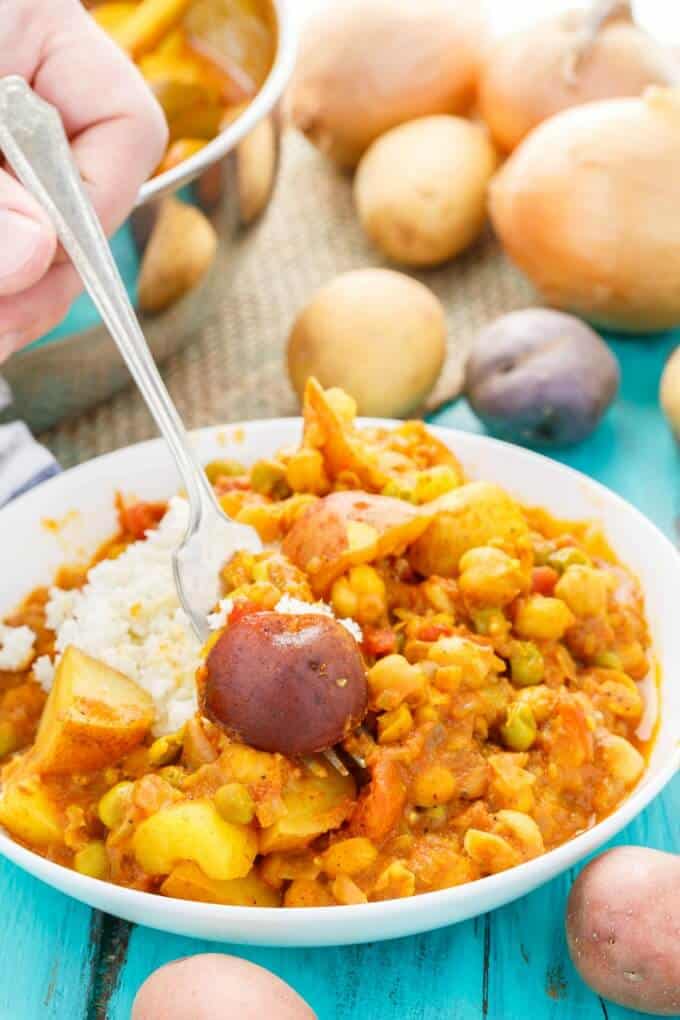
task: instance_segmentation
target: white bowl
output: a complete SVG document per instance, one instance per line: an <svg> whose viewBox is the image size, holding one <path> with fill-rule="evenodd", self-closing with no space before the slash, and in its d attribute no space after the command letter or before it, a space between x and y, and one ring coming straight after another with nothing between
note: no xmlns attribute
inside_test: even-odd
<svg viewBox="0 0 680 1020"><path fill-rule="evenodd" d="M406 899L355 906L297 909L235 907L180 901L126 889L85 877L48 861L18 845L0 830L0 853L46 883L87 904L127 920L179 934L214 940L267 945L332 945L388 939L444 926L488 911L529 892L592 852L630 822L662 789L680 765L680 629L676 610L680 602L680 557L672 544L640 513L616 495L578 473L538 455L492 439L445 429L432 430L459 455L470 476L497 481L525 503L542 505L561 517L599 519L618 555L637 573L643 585L655 652L663 675L661 725L649 766L638 787L618 809L592 829L543 856L508 871L463 886ZM57 477L0 511L0 616L15 607L33 587L49 582L57 566L91 551L115 530L114 495L119 490L144 498L168 498L179 484L165 445L157 439L100 458ZM244 424L241 435L235 426L202 430L194 437L202 461L228 456L251 462L299 439L300 420L284 419Z"/></svg>

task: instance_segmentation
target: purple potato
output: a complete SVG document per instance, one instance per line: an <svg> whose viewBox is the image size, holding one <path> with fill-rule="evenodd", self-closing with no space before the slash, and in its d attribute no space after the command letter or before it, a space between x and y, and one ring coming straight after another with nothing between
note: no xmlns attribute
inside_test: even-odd
<svg viewBox="0 0 680 1020"><path fill-rule="evenodd" d="M303 755L324 750L339 742L362 721L367 709L366 671L359 645L343 626L334 619L318 614L289 615L262 610L246 615L227 626L209 653L200 694L203 713L231 736L257 749L289 755Z"/></svg>
<svg viewBox="0 0 680 1020"><path fill-rule="evenodd" d="M590 326L573 316L552 310L536 308L516 311L500 317L480 331L466 368L465 390L470 406L493 434L511 441L547 447L569 445L583 439L593 431L616 395L621 378L617 360L603 340Z"/></svg>

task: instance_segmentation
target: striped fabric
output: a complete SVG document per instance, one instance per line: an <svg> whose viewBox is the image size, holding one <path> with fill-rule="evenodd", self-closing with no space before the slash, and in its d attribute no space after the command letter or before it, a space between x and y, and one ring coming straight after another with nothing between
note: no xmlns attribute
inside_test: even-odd
<svg viewBox="0 0 680 1020"><path fill-rule="evenodd" d="M15 422L0 426L0 507L7 503L12 499L59 472L59 466L49 451L34 440L26 425L21 422ZM11 395L5 381L0 376L0 411L10 405Z"/></svg>

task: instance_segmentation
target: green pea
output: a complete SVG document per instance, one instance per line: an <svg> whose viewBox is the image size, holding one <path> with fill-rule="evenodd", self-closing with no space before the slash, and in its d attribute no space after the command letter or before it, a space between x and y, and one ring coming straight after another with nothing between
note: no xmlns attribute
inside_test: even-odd
<svg viewBox="0 0 680 1020"><path fill-rule="evenodd" d="M249 824L254 816L254 802L247 788L242 783L235 782L222 785L215 793L215 805L222 818L234 824Z"/></svg>
<svg viewBox="0 0 680 1020"><path fill-rule="evenodd" d="M422 814L422 819L425 824L426 830L435 830L443 827L446 823L448 816L447 808L443 805L438 805L426 809Z"/></svg>
<svg viewBox="0 0 680 1020"><path fill-rule="evenodd" d="M569 566L578 565L591 565L591 559L581 550L575 547L567 546L556 550L549 555L547 559L547 564L559 573L563 573Z"/></svg>
<svg viewBox="0 0 680 1020"><path fill-rule="evenodd" d="M510 657L511 680L517 685L522 687L531 686L540 683L543 678L545 665L542 654L534 643L530 641L516 641L512 649Z"/></svg>
<svg viewBox="0 0 680 1020"><path fill-rule="evenodd" d="M618 654L611 651L606 651L597 654L594 658L593 663L596 666L601 668L612 669L621 671L623 667L622 661Z"/></svg>
<svg viewBox="0 0 680 1020"><path fill-rule="evenodd" d="M501 734L504 744L510 749L516 751L527 751L535 741L537 733L537 726L532 709L524 703L514 702L508 706L506 721L501 727Z"/></svg>

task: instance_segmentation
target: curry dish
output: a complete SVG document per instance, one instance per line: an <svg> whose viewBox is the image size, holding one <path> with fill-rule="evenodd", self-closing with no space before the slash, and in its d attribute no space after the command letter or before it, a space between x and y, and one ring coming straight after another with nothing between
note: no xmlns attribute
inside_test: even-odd
<svg viewBox="0 0 680 1020"><path fill-rule="evenodd" d="M306 391L302 445L246 468L232 461L214 462L205 469L227 513L257 528L266 546L262 555L239 554L223 568L223 617L197 668L199 686L216 643L239 621L274 613L284 597L353 622L365 668L368 702L361 726L350 728L329 759L321 754L290 756L249 746L198 710L175 731L156 735L153 698L138 683L72 644L59 653L49 697L36 676L35 662L55 652L55 633L46 626L47 590L34 591L1 631L28 626L36 637L28 662L0 674L0 744L4 759L0 820L13 838L41 855L89 876L165 896L225 904L298 907L356 904L418 894L466 883L525 862L569 840L614 810L640 779L651 744L640 739L645 703L641 682L651 671L650 647L641 591L594 524L558 521L540 509L523 507L491 480L467 480L455 455L420 422L370 430L356 426L354 402L340 390L323 391L312 379ZM160 525L166 506L119 500L120 532L98 553L97 562L114 561ZM86 585L88 568L64 567L55 583L66 592Z"/></svg>

